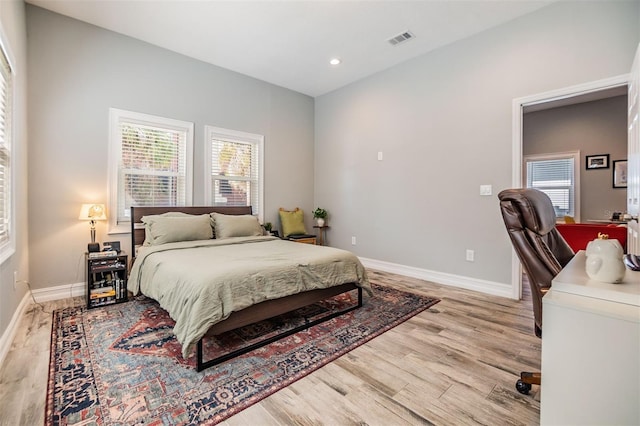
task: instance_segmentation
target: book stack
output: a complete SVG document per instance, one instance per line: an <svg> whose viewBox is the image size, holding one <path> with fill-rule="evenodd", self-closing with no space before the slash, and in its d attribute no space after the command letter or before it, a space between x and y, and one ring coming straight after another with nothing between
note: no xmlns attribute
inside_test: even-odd
<svg viewBox="0 0 640 426"><path fill-rule="evenodd" d="M118 252L111 250L107 251L97 252L93 252L89 253L89 259L109 258L113 258L118 256Z"/></svg>
<svg viewBox="0 0 640 426"><path fill-rule="evenodd" d="M113 286L106 286L102 287L91 289L90 293L90 297L95 304L102 304L114 300L116 295L116 291Z"/></svg>

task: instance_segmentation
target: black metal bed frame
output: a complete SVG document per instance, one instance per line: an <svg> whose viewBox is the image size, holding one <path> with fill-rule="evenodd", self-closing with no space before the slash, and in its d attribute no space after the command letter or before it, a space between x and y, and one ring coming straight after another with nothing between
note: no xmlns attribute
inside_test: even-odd
<svg viewBox="0 0 640 426"><path fill-rule="evenodd" d="M197 371L199 372L210 367L214 366L274 342L329 320L357 309L363 306L362 288L357 286L358 296L358 301L356 305L347 308L330 314L312 321L305 318L305 323L294 328L241 348L220 356L203 362L203 340L206 336L198 340L196 349L197 359Z"/></svg>

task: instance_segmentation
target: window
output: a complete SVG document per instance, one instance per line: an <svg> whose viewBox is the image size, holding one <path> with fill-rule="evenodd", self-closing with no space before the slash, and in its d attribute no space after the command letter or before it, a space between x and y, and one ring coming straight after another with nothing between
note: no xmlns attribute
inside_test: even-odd
<svg viewBox="0 0 640 426"><path fill-rule="evenodd" d="M13 213L13 196L12 187L13 173L12 140L13 86L13 71L7 52L5 43L0 43L0 264L15 252Z"/></svg>
<svg viewBox="0 0 640 426"><path fill-rule="evenodd" d="M258 215L261 221L263 217L263 153L264 137L260 135L241 132L206 126L205 131L206 138L205 149L205 204L220 206L252 206L254 215Z"/></svg>
<svg viewBox="0 0 640 426"><path fill-rule="evenodd" d="M530 156L525 157L526 184L528 188L536 188L547 194L551 200L554 207L557 218L562 218L566 215L571 216L578 220L580 219L579 210L579 152L572 152L568 153L549 154Z"/></svg>
<svg viewBox="0 0 640 426"><path fill-rule="evenodd" d="M121 110L111 108L110 113L110 210L109 219L111 232L128 232L130 228L130 207L135 206L179 206L190 205L192 201L192 173L193 127L192 123Z"/></svg>

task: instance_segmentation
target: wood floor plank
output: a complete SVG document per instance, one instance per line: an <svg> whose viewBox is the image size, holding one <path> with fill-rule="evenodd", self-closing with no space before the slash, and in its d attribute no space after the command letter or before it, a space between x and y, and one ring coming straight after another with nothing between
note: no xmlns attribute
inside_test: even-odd
<svg viewBox="0 0 640 426"><path fill-rule="evenodd" d="M473 425L474 423L468 420L465 414L452 411L448 411L439 404L437 404L438 398L425 398L421 387L414 384L411 384L394 396L393 400L400 406L412 412L419 418L424 419L424 423L442 426Z"/></svg>
<svg viewBox="0 0 640 426"><path fill-rule="evenodd" d="M267 411L283 425L291 424L300 425L321 425L328 421L329 418L334 419L329 415L325 415L319 407L325 406L315 399L315 379L309 376L302 381L297 382L287 388L281 390L260 403ZM305 395L313 395L314 399L310 401Z"/></svg>
<svg viewBox="0 0 640 426"><path fill-rule="evenodd" d="M223 426L242 426L247 425L276 426L280 424L275 418L270 415L263 405L255 404L250 407L233 416L220 424Z"/></svg>
<svg viewBox="0 0 640 426"><path fill-rule="evenodd" d="M406 385L408 378L401 374L398 369L391 364L385 364L383 368L379 368L381 365L372 353L367 353L363 347L361 347L345 355L334 362L348 372L358 377L367 383L373 386L379 391L387 395L392 396Z"/></svg>
<svg viewBox="0 0 640 426"><path fill-rule="evenodd" d="M392 398L380 393L374 388L369 385L366 385L361 388L349 393L346 397L359 407L361 416L363 423L370 425L379 425L383 424L390 425L428 425L432 423L418 413L414 411Z"/></svg>
<svg viewBox="0 0 640 426"><path fill-rule="evenodd" d="M329 364L221 423L228 426L249 425L416 425L420 424L457 425L499 424L534 425L539 423L539 387L533 386L532 396L520 395L514 386L521 370L539 371L541 341L533 334L533 318L530 295L525 288L523 301L516 301L375 270L368 270L370 279L374 282L418 294L441 299L439 303ZM20 322L12 347L0 369L0 425L43 425L48 368L52 310L84 303L83 298L72 298L30 307Z"/></svg>
<svg viewBox="0 0 640 426"><path fill-rule="evenodd" d="M340 365L334 362L335 363L330 363L313 373L313 377L316 377L341 395L345 395L353 389L356 389L362 386L366 383L360 378L343 369Z"/></svg>
<svg viewBox="0 0 640 426"><path fill-rule="evenodd" d="M449 412L453 412L457 413L461 416L471 419L476 423L486 425L491 425L495 424L496 416L500 417L502 425L521 425L526 424L526 418L519 417L514 416L512 412L500 405L493 405L489 404L486 396L476 392L471 388L463 384L454 384L436 403Z"/></svg>

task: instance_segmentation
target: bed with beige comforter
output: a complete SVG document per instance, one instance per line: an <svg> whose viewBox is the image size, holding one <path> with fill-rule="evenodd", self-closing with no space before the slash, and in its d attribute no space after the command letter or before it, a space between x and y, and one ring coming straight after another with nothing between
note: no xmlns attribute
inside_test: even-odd
<svg viewBox="0 0 640 426"><path fill-rule="evenodd" d="M205 334L212 325L224 320L232 313L267 300L276 299L310 290L326 288L347 283L354 283L371 295L371 290L364 267L356 256L347 251L329 247L295 243L268 236L253 236L179 242L139 248L128 282L128 290L137 295L141 293L158 301L161 307L166 310L175 321L174 333L181 344L183 357L187 357L193 347Z"/></svg>

